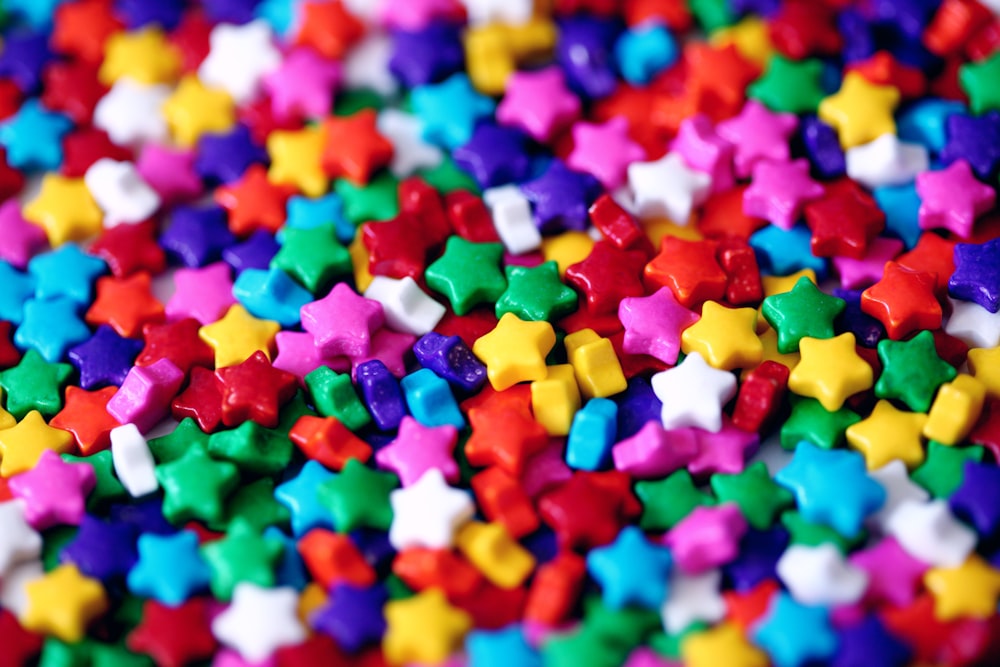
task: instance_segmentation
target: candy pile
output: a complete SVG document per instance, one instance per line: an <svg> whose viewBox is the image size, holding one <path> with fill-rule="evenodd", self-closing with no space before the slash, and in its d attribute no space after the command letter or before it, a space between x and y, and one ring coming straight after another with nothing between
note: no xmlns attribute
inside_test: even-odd
<svg viewBox="0 0 1000 667"><path fill-rule="evenodd" d="M779 667L1000 664L1000 216L995 211L1000 151L1000 8L994 0L552 0L156 0L5 0L0 68L0 455L0 666L370 665Z"/></svg>

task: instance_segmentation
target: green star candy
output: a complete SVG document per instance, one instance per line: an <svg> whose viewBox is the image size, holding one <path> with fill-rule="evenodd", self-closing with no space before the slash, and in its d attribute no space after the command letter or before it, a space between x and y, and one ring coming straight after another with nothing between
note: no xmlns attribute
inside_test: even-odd
<svg viewBox="0 0 1000 667"><path fill-rule="evenodd" d="M325 366L321 366L305 376L305 383L317 412L324 417L334 416L352 431L356 431L371 422L371 417L356 393L349 374L338 373Z"/></svg>
<svg viewBox="0 0 1000 667"><path fill-rule="evenodd" d="M940 385L955 378L957 374L956 369L940 358L937 353L932 332L925 329L908 341L896 341L884 339L878 343L877 352L884 369L874 387L876 397L881 398L902 400L912 411L925 413L929 410L935 394Z"/></svg>
<svg viewBox="0 0 1000 667"><path fill-rule="evenodd" d="M453 235L447 241L444 253L425 270L425 280L430 288L446 297L457 315L465 315L475 306L486 303L494 304L507 288L507 281L499 267L503 254L503 246L499 243L475 243Z"/></svg>
<svg viewBox="0 0 1000 667"><path fill-rule="evenodd" d="M182 457L187 450L200 445L207 447L209 435L203 432L193 418L187 417L180 421L172 431L165 435L148 441L149 448L157 463L168 463Z"/></svg>
<svg viewBox="0 0 1000 667"><path fill-rule="evenodd" d="M478 185L472 177L457 166L449 156L445 155L440 163L435 168L419 170L420 176L430 185L440 192L446 194L458 190L464 190L476 194L480 192Z"/></svg>
<svg viewBox="0 0 1000 667"><path fill-rule="evenodd" d="M389 493L398 487L398 478L390 473L376 471L369 468L356 459L351 458L346 463L340 473L318 487L318 501L331 512L334 526L338 532L350 532L362 527L366 527L384 531L388 530L392 521L393 513L389 499Z"/></svg>
<svg viewBox="0 0 1000 667"><path fill-rule="evenodd" d="M336 238L333 224L325 224L313 228L303 229L285 228L281 248L271 261L270 267L283 270L305 288L314 294L329 287L337 276L352 274L352 265L349 252Z"/></svg>
<svg viewBox="0 0 1000 667"><path fill-rule="evenodd" d="M772 111L799 114L816 112L821 100L827 95L821 84L823 65L819 60L811 58L799 61L789 59L779 54L775 54L769 59L766 72L746 89L748 97L758 100Z"/></svg>
<svg viewBox="0 0 1000 667"><path fill-rule="evenodd" d="M772 525L774 517L782 510L792 505L794 499L790 492L773 481L764 462L759 461L747 466L740 474L714 474L710 481L710 485L720 503L735 502L750 525L759 530L764 530Z"/></svg>
<svg viewBox="0 0 1000 667"><path fill-rule="evenodd" d="M192 520L199 520L212 524L220 523L224 516L224 499L234 491L239 481L239 471L233 463L215 460L200 446L189 448L181 458L155 467L155 474L164 492L163 511L164 517L175 525L181 525Z"/></svg>
<svg viewBox="0 0 1000 667"><path fill-rule="evenodd" d="M293 444L283 433L265 428L253 421L248 420L235 429L214 433L209 437L207 451L212 457L233 463L242 471L254 474L269 475L277 474L286 468L291 460L293 452Z"/></svg>
<svg viewBox="0 0 1000 667"><path fill-rule="evenodd" d="M778 352L786 354L798 351L800 340L805 337L820 339L832 338L835 333L833 321L844 309L846 305L844 300L825 294L807 277L803 276L796 283L791 291L764 298L762 305L762 314L771 326L776 330Z"/></svg>
<svg viewBox="0 0 1000 667"><path fill-rule="evenodd" d="M541 652L544 664L548 667L616 667L623 664L628 654L593 631L583 627L579 627L571 632L549 639L542 645Z"/></svg>
<svg viewBox="0 0 1000 667"><path fill-rule="evenodd" d="M113 502L124 499L127 495L126 491L114 473L114 467L111 450L107 449L87 456L76 456L62 453L61 458L70 463L82 463L90 465L95 474L95 485L87 497L87 508L91 511L104 507Z"/></svg>
<svg viewBox="0 0 1000 667"><path fill-rule="evenodd" d="M399 206L397 189L398 183L389 172L381 172L365 185L356 185L345 179L338 179L333 188L342 199L346 218L356 226L369 221L381 221L390 220L399 214Z"/></svg>
<svg viewBox="0 0 1000 667"><path fill-rule="evenodd" d="M200 552L210 568L210 588L214 596L221 601L228 602L236 585L243 582L250 582L262 587L272 587L275 583L274 567L284 548L280 540L263 537L252 525L242 519L236 519L230 525L225 538L207 544L201 547Z"/></svg>
<svg viewBox="0 0 1000 667"><path fill-rule="evenodd" d="M333 111L334 116L349 116L368 108L381 109L385 106L385 101L380 94L372 90L365 88L360 89L350 89L344 90L337 95Z"/></svg>
<svg viewBox="0 0 1000 667"><path fill-rule="evenodd" d="M570 314L575 310L578 298L576 292L560 280L557 262L547 261L535 267L506 266L507 289L500 297L496 304L495 312L498 319L507 313L512 313L526 321L550 321Z"/></svg>
<svg viewBox="0 0 1000 667"><path fill-rule="evenodd" d="M1000 109L1000 63L1000 52L994 52L990 57L979 62L970 62L963 65L959 68L959 81L964 91L968 95L972 111L978 115L994 109Z"/></svg>
<svg viewBox="0 0 1000 667"><path fill-rule="evenodd" d="M806 441L824 449L831 449L844 444L846 431L848 427L861 421L861 417L846 406L832 412L826 410L818 400L812 398L793 396L791 398L791 414L782 426L780 432L781 446L787 450L794 450L799 442Z"/></svg>
<svg viewBox="0 0 1000 667"><path fill-rule="evenodd" d="M658 612L635 606L627 606L620 609L614 609L604 605L602 597L594 595L587 598L584 602L584 619L583 624L587 631L592 632L605 643L614 647L626 654L662 627L662 619Z"/></svg>
<svg viewBox="0 0 1000 667"><path fill-rule="evenodd" d="M864 542L867 536L867 532L862 529L854 539L849 539L827 525L808 522L798 511L786 510L781 516L781 522L790 534L790 543L807 546L819 546L825 543L830 543L846 555L853 546Z"/></svg>
<svg viewBox="0 0 1000 667"><path fill-rule="evenodd" d="M52 417L63 408L63 387L74 370L70 364L47 362L35 349L29 349L17 365L0 373L0 385L6 394L6 408L19 422L30 410L37 410L46 418Z"/></svg>
<svg viewBox="0 0 1000 667"><path fill-rule="evenodd" d="M225 518L220 524L208 524L212 530L223 530L234 521L240 519L244 520L257 530L262 531L266 528L273 525L286 526L290 520L290 514L287 508L279 503L274 497L274 481L268 477L262 477L256 481L241 487L231 495L226 505Z"/></svg>
<svg viewBox="0 0 1000 667"><path fill-rule="evenodd" d="M661 480L644 480L637 483L635 489L636 495L643 505L643 509L639 524L642 529L648 531L662 531L670 529L698 506L707 506L715 504L714 497L696 488L689 471L681 469Z"/></svg>
<svg viewBox="0 0 1000 667"><path fill-rule="evenodd" d="M912 473L911 478L936 498L949 498L961 484L964 478L964 466L967 461L981 462L984 455L984 448L975 445L966 447L950 446L934 441L929 441L927 449L927 454L923 463Z"/></svg>
<svg viewBox="0 0 1000 667"><path fill-rule="evenodd" d="M704 30L710 33L734 23L737 18L730 6L729 0L691 0L688 4L690 10Z"/></svg>

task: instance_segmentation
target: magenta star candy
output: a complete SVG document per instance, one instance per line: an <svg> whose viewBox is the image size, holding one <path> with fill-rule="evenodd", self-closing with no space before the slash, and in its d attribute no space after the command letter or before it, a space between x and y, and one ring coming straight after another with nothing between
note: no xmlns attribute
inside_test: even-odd
<svg viewBox="0 0 1000 667"><path fill-rule="evenodd" d="M0 205L0 258L8 262L17 268L24 269L31 257L47 245L47 237L42 228L24 219L21 213L21 206L17 200L11 199Z"/></svg>
<svg viewBox="0 0 1000 667"><path fill-rule="evenodd" d="M411 353L416 337L410 334L398 332L383 327L372 336L369 354L351 357L352 374L356 373L357 367L368 361L377 359L383 363L393 376L401 379L406 373L406 357Z"/></svg>
<svg viewBox="0 0 1000 667"><path fill-rule="evenodd" d="M122 385L109 401L106 410L121 424L133 423L143 433L147 433L169 413L170 403L180 389L185 377L184 373L169 359L165 357L148 366L136 366L129 371Z"/></svg>
<svg viewBox="0 0 1000 667"><path fill-rule="evenodd" d="M921 229L946 229L963 238L968 238L972 233L975 219L992 208L995 202L996 194L993 188L983 183L976 178L966 160L960 159L951 164L943 170L923 172L916 177L916 189L921 201L917 220Z"/></svg>
<svg viewBox="0 0 1000 667"><path fill-rule="evenodd" d="M865 571L869 576L869 585L861 602L871 605L886 604L899 607L905 606L914 601L921 586L921 582L928 565L908 554L892 536L886 536L873 545L851 555L848 560L852 565Z"/></svg>
<svg viewBox="0 0 1000 667"><path fill-rule="evenodd" d="M632 163L646 158L645 151L628 136L628 121L622 117L615 117L601 124L579 122L573 127L572 134L574 147L567 159L567 165L576 170L589 173L599 180L608 190L615 190L625 182L628 166Z"/></svg>
<svg viewBox="0 0 1000 667"><path fill-rule="evenodd" d="M144 146L136 163L137 170L142 178L159 196L163 202L168 203L193 199L203 191L202 181L195 170L195 152L165 147L158 144L151 143Z"/></svg>
<svg viewBox="0 0 1000 667"><path fill-rule="evenodd" d="M392 443L377 452L375 458L380 467L391 470L399 476L401 484L405 487L416 483L428 470L437 469L449 483L454 484L459 481L459 469L453 453L458 437L458 430L453 426L447 425L435 427L424 426L408 415L401 420L397 437Z"/></svg>
<svg viewBox="0 0 1000 667"><path fill-rule="evenodd" d="M680 334L699 319L698 315L678 303L670 288L662 287L650 296L625 298L621 301L618 311L618 317L625 329L623 340L623 350L630 354L646 354L671 365L676 363L680 348Z"/></svg>
<svg viewBox="0 0 1000 667"><path fill-rule="evenodd" d="M892 238L878 237L871 242L864 257L860 259L855 259L843 256L833 257L833 263L841 279L841 286L846 289L856 289L870 286L879 281L883 276L885 263L892 260L902 252L904 245L902 241Z"/></svg>
<svg viewBox="0 0 1000 667"><path fill-rule="evenodd" d="M734 145L735 152L734 161L736 176L740 178L749 178L756 163L766 159L777 161L788 161L790 153L788 143L789 138L796 128L798 121L794 114L772 112L755 100L748 100L739 115L718 124L716 130L720 136Z"/></svg>
<svg viewBox="0 0 1000 667"><path fill-rule="evenodd" d="M825 188L810 177L808 160L800 159L790 162L778 162L770 160L762 160L754 166L751 184L743 193L743 211L745 215L766 219L782 229L789 230L793 227L800 217L804 204L822 196Z"/></svg>
<svg viewBox="0 0 1000 667"><path fill-rule="evenodd" d="M713 473L736 474L742 472L748 459L755 453L759 444L759 435L755 432L745 431L735 426L728 416L723 416L721 429L716 432L696 429L699 446L698 455L692 459L688 466L690 473L696 477L705 477Z"/></svg>
<svg viewBox="0 0 1000 667"><path fill-rule="evenodd" d="M671 144L670 150L678 152L689 166L709 174L712 179L712 192L720 192L730 189L734 184L733 165L734 149L732 144L718 135L710 119L703 113L682 120L676 137Z"/></svg>
<svg viewBox="0 0 1000 667"><path fill-rule="evenodd" d="M612 449L612 456L616 469L640 479L650 479L664 477L685 466L698 455L700 447L695 429L686 428L666 430L656 421L648 421L636 434L617 443Z"/></svg>
<svg viewBox="0 0 1000 667"><path fill-rule="evenodd" d="M45 450L32 470L11 477L8 481L10 492L25 503L24 515L27 522L35 529L42 530L58 525L79 525L85 512L86 498L97 482L93 467L87 464L65 462L53 450Z"/></svg>
<svg viewBox="0 0 1000 667"><path fill-rule="evenodd" d="M217 262L202 268L177 270L174 275L175 291L166 304L165 311L169 320L176 321L189 317L195 318L203 325L211 324L223 316L230 306L236 303L232 290L233 284L229 265L223 262Z"/></svg>
<svg viewBox="0 0 1000 667"><path fill-rule="evenodd" d="M388 29L415 32L422 30L435 21L460 19L463 10L456 0L384 0L381 5L379 15L381 23Z"/></svg>
<svg viewBox="0 0 1000 667"><path fill-rule="evenodd" d="M341 69L339 64L324 58L311 48L298 48L290 52L279 67L264 78L264 86L271 98L271 108L276 118L286 120L302 117L309 118L320 118L329 115L333 104L334 92L341 80Z"/></svg>
<svg viewBox="0 0 1000 667"><path fill-rule="evenodd" d="M580 116L580 101L567 87L562 70L555 66L535 71L514 73L508 81L505 94L496 111L497 120L502 124L521 129L534 139L542 143L550 141L556 134Z"/></svg>
<svg viewBox="0 0 1000 667"><path fill-rule="evenodd" d="M326 366L338 372L347 372L351 366L350 360L345 357L337 357L327 358L322 355L311 334L307 332L279 331L274 338L277 349L277 354L273 364L275 368L289 372L297 376L301 381L310 372L321 366Z"/></svg>
<svg viewBox="0 0 1000 667"><path fill-rule="evenodd" d="M305 305L301 309L302 327L314 336L315 343L325 357L345 356L358 357L370 354L373 333L384 325L385 320L383 306L379 302L361 297L347 283L338 283L328 295L322 299Z"/></svg>
<svg viewBox="0 0 1000 667"><path fill-rule="evenodd" d="M725 503L714 507L701 506L694 509L668 532L663 539L664 544L671 549L677 566L686 574L698 574L727 563L734 559L739 550L739 542L749 527L736 503Z"/></svg>

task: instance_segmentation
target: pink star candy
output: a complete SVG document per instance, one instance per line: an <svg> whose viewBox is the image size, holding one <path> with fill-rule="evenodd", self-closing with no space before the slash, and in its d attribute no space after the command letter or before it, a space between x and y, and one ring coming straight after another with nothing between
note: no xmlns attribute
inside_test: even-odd
<svg viewBox="0 0 1000 667"><path fill-rule="evenodd" d="M23 269L34 254L47 245L47 238L43 229L26 220L22 215L20 205L14 198L5 202L0 208L0 257L19 269Z"/></svg>
<svg viewBox="0 0 1000 667"><path fill-rule="evenodd" d="M108 413L122 424L134 424L141 433L147 433L169 413L170 403L180 389L185 377L184 373L168 358L163 358L148 366L136 366L130 370L121 386L108 402L106 408Z"/></svg>
<svg viewBox="0 0 1000 667"><path fill-rule="evenodd" d="M176 321L189 317L195 318L203 325L211 324L223 316L230 306L236 303L232 293L233 284L230 274L230 268L225 262L217 262L201 268L176 270L174 277L176 290L165 306L165 311L169 320Z"/></svg>
<svg viewBox="0 0 1000 667"><path fill-rule="evenodd" d="M272 113L280 120L288 120L300 117L319 118L331 114L335 88L339 85L341 78L341 68L339 64L325 59L312 49L307 47L301 47L294 50L286 56L280 67L266 76L263 85L271 97Z"/></svg>
<svg viewBox="0 0 1000 667"><path fill-rule="evenodd" d="M680 347L680 334L699 319L699 315L677 303L670 288L662 287L650 296L625 298L619 305L618 316L625 330L623 341L623 350L630 354L646 354L671 365L676 363Z"/></svg>
<svg viewBox="0 0 1000 667"><path fill-rule="evenodd" d="M721 137L734 145L735 153L734 161L737 178L749 178L755 164L762 160L789 161L789 152L788 139L797 127L797 117L793 114L772 112L755 100L748 100L739 115L718 124L716 130Z"/></svg>
<svg viewBox="0 0 1000 667"><path fill-rule="evenodd" d="M775 225L785 230L790 230L800 217L804 204L822 196L825 190L823 186L812 179L809 174L809 164L804 158L790 162L763 160L755 164L751 184L743 193L743 211L745 215L767 219Z"/></svg>
<svg viewBox="0 0 1000 667"><path fill-rule="evenodd" d="M56 525L79 525L84 514L87 496L97 481L92 466L78 463L68 463L52 450L45 450L31 470L11 477L8 481L9 489L13 496L24 501L24 518L35 530L44 530Z"/></svg>
<svg viewBox="0 0 1000 667"><path fill-rule="evenodd" d="M733 166L734 148L730 143L718 135L710 119L705 114L697 114L682 121L676 137L671 144L670 149L679 153L690 167L709 174L712 178L712 192L721 192L729 189L734 185Z"/></svg>
<svg viewBox="0 0 1000 667"><path fill-rule="evenodd" d="M338 372L346 372L351 366L350 360L345 357L325 358L315 344L312 334L305 332L281 331L276 334L275 339L277 354L273 364L275 368L294 374L302 381L307 374L321 366L326 366Z"/></svg>
<svg viewBox="0 0 1000 667"><path fill-rule="evenodd" d="M918 222L921 229L946 229L963 238L967 238L971 235L976 217L991 209L995 202L996 194L993 188L983 183L976 178L966 160L961 159L954 162L943 170L924 172L916 176L916 190L921 200L918 215Z"/></svg>
<svg viewBox="0 0 1000 667"><path fill-rule="evenodd" d="M724 416L721 429L716 433L697 428L699 452L688 465L688 469L694 477L705 477L713 473L736 474L742 472L748 459L756 452L759 444L759 437L757 433L743 430L734 425L730 418Z"/></svg>
<svg viewBox="0 0 1000 667"><path fill-rule="evenodd" d="M685 466L698 455L699 449L698 440L694 429L687 428L666 430L656 421L648 421L636 434L617 443L611 450L615 468L639 479L661 478Z"/></svg>
<svg viewBox="0 0 1000 667"><path fill-rule="evenodd" d="M886 536L872 546L851 555L849 559L850 564L863 570L869 575L869 585L862 600L864 604L880 606L884 604L895 606L906 606L915 599L928 565L908 554L892 536Z"/></svg>
<svg viewBox="0 0 1000 667"><path fill-rule="evenodd" d="M368 361L376 359L382 362L393 376L401 379L406 373L406 356L411 352L413 344L417 337L407 333L397 332L387 328L383 328L375 332L372 338L370 352L366 355L361 355L350 359L352 367L352 376L356 374L358 366Z"/></svg>
<svg viewBox="0 0 1000 667"><path fill-rule="evenodd" d="M568 88L561 68L553 66L533 72L518 72L511 76L507 84L505 96L497 108L496 115L498 121L502 124L519 128L540 143L547 143L557 133L579 117L581 105L579 100Z"/></svg>
<svg viewBox="0 0 1000 667"><path fill-rule="evenodd" d="M747 530L747 523L736 503L725 503L714 507L697 507L676 525L665 535L663 542L671 549L677 566L686 574L695 575L725 564L733 560L738 553L740 540Z"/></svg>
<svg viewBox="0 0 1000 667"><path fill-rule="evenodd" d="M439 470L447 482L454 484L459 481L459 469L453 455L459 432L454 426L446 425L434 427L424 426L408 415L401 420L397 437L391 444L379 450L374 458L380 467L391 470L399 476L402 486L406 487L415 483L429 470L434 469Z"/></svg>
<svg viewBox="0 0 1000 667"><path fill-rule="evenodd" d="M351 357L360 357L370 354L373 334L386 323L382 303L359 296L347 283L338 283L324 299L309 303L301 308L302 327L314 336L315 343L324 357L346 356Z"/></svg>
<svg viewBox="0 0 1000 667"><path fill-rule="evenodd" d="M573 471L565 464L564 447L564 442L558 439L550 439L550 443L539 452L530 458L522 473L520 483L525 492L532 498L536 498L546 492L554 489L567 481L573 476Z"/></svg>
<svg viewBox="0 0 1000 667"><path fill-rule="evenodd" d="M840 275L842 288L853 289L870 286L879 281L883 277L885 263L894 259L903 249L904 245L902 241L892 238L878 237L869 245L868 250L862 259L854 259L843 256L833 257L834 266Z"/></svg>
<svg viewBox="0 0 1000 667"><path fill-rule="evenodd" d="M464 22L464 10L456 0L384 0L380 12L381 23L388 29L416 32L422 30L432 23L439 21L454 22Z"/></svg>
<svg viewBox="0 0 1000 667"><path fill-rule="evenodd" d="M606 189L614 190L620 187L625 181L629 164L646 158L645 151L628 136L628 121L622 117L615 117L601 124L579 122L574 125L572 132L574 147L567 160L567 165L573 169L589 173L599 180Z"/></svg>
<svg viewBox="0 0 1000 667"><path fill-rule="evenodd" d="M195 152L170 148L157 144L149 143L144 146L136 163L137 171L143 179L160 197L165 202L174 202L187 200L197 197L203 190L202 181L194 169Z"/></svg>

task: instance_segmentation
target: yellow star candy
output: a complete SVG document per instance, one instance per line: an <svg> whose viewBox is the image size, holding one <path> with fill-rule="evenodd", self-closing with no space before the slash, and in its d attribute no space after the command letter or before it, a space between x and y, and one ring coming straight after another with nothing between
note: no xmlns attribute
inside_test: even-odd
<svg viewBox="0 0 1000 667"><path fill-rule="evenodd" d="M535 559L531 552L520 545L502 524L494 523L468 522L458 533L455 539L458 550L492 583L502 588L508 589L520 586L534 569Z"/></svg>
<svg viewBox="0 0 1000 667"><path fill-rule="evenodd" d="M387 630L383 639L382 647L386 660L393 665L416 663L433 665L443 662L458 649L465 635L472 628L472 621L467 613L450 605L440 589L430 588L412 597L402 600L389 602L384 608Z"/></svg>
<svg viewBox="0 0 1000 667"><path fill-rule="evenodd" d="M872 470L880 468L895 459L901 460L911 469L923 463L925 455L921 439L921 433L927 420L927 414L901 411L896 409L889 400L880 400L867 418L847 428L846 437L850 446L863 454L868 469Z"/></svg>
<svg viewBox="0 0 1000 667"><path fill-rule="evenodd" d="M271 165L268 171L268 180L277 185L290 185L297 188L308 197L318 197L325 194L330 180L320 165L325 142L323 130L318 127L308 127L298 131L274 131L268 137L266 147L271 160Z"/></svg>
<svg viewBox="0 0 1000 667"><path fill-rule="evenodd" d="M51 635L65 642L78 642L83 638L88 624L107 610L108 603L105 591L98 581L82 575L74 564L65 564L57 567L40 578L25 584L26 608L19 620L26 629L36 632Z"/></svg>
<svg viewBox="0 0 1000 667"><path fill-rule="evenodd" d="M52 450L59 454L71 452L74 440L72 434L64 430L49 426L37 410L31 410L16 426L0 431L0 477L8 478L14 475L31 470L45 450Z"/></svg>
<svg viewBox="0 0 1000 667"><path fill-rule="evenodd" d="M928 570L924 576L925 586L934 596L936 618L945 622L960 618L988 618L996 612L998 596L1000 596L1000 572L990 566L978 555L972 554L960 566L949 568L939 567Z"/></svg>
<svg viewBox="0 0 1000 667"><path fill-rule="evenodd" d="M710 44L719 48L723 48L729 45L733 45L741 56L761 66L766 65L774 50L767 23L756 17L746 17L737 24L718 30L712 34L709 40Z"/></svg>
<svg viewBox="0 0 1000 667"><path fill-rule="evenodd" d="M227 132L235 123L234 103L232 97L224 90L207 87L195 75L187 75L183 79L161 108L173 137L182 147L193 147L204 134Z"/></svg>
<svg viewBox="0 0 1000 667"><path fill-rule="evenodd" d="M984 385L987 394L995 398L1000 398L1000 347L994 348L980 348L969 350L967 357L968 365L973 377Z"/></svg>
<svg viewBox="0 0 1000 667"><path fill-rule="evenodd" d="M359 293L365 292L373 280L373 277L369 269L369 254L367 248L364 244L362 234L356 234L354 239L348 247L353 269L353 273L355 280L355 284Z"/></svg>
<svg viewBox="0 0 1000 667"><path fill-rule="evenodd" d="M594 239L584 232L569 231L543 239L541 250L545 261L556 261L560 277L564 276L566 269L570 266L586 259L589 255L595 243Z"/></svg>
<svg viewBox="0 0 1000 667"><path fill-rule="evenodd" d="M840 89L837 93L822 100L818 108L818 114L821 120L837 130L842 148L846 150L870 142L884 134L895 133L896 129L893 112L900 99L899 91L895 87L870 83L864 76L856 72L848 72L843 81Z"/></svg>
<svg viewBox="0 0 1000 667"><path fill-rule="evenodd" d="M198 334L200 338L215 350L215 367L220 368L241 363L258 350L271 358L271 348L275 335L280 329L280 323L272 321L254 318L241 304L233 304L223 317L214 323L200 327Z"/></svg>
<svg viewBox="0 0 1000 667"><path fill-rule="evenodd" d="M777 332L765 322L767 321L762 318L758 318L758 328L761 329L761 323L763 323L763 331L758 332L758 337L763 347L763 352L761 362L770 361L774 361L783 365L791 371L797 366L800 360L800 355L797 351L786 354L779 353L777 346ZM757 366L744 368L741 374L741 380L746 379L746 375Z"/></svg>
<svg viewBox="0 0 1000 667"><path fill-rule="evenodd" d="M109 86L122 77L128 77L141 84L170 84L176 81L181 69L181 58L176 48L166 37L162 30L156 27L149 27L140 30L117 32L108 39L105 48L105 56L98 73L98 77L102 84Z"/></svg>
<svg viewBox="0 0 1000 667"><path fill-rule="evenodd" d="M761 362L763 355L763 346L756 333L757 319L757 311L752 308L727 308L713 301L708 301L703 305L701 318L682 332L681 339L681 348L684 353L699 352L709 365L722 370L730 370L755 366Z"/></svg>
<svg viewBox="0 0 1000 667"><path fill-rule="evenodd" d="M767 667L769 661L766 654L749 642L742 631L734 624L726 622L706 631L686 635L681 644L681 654L684 664L689 667Z"/></svg>
<svg viewBox="0 0 1000 667"><path fill-rule="evenodd" d="M96 235L102 230L103 214L92 196L83 179L69 178L53 173L48 173L43 178L40 190L36 197L23 208L24 218L42 227L45 231L51 246L56 247L68 241L82 241Z"/></svg>
<svg viewBox="0 0 1000 667"><path fill-rule="evenodd" d="M551 324L545 321L523 321L512 313L505 313L492 331L479 338L473 345L473 352L487 367L488 378L494 390L501 391L523 381L544 380L548 374L544 360L555 344L555 333Z"/></svg>
<svg viewBox="0 0 1000 667"><path fill-rule="evenodd" d="M764 296L767 297L785 293L791 291L800 278L807 277L815 284L817 279L814 270L806 268L787 276L762 276L761 279Z"/></svg>
<svg viewBox="0 0 1000 667"><path fill-rule="evenodd" d="M791 372L788 385L790 390L799 395L817 399L826 410L832 412L840 409L847 398L856 393L871 388L873 384L873 370L856 352L854 335L850 332L828 339L803 338L800 342L800 362Z"/></svg>
<svg viewBox="0 0 1000 667"><path fill-rule="evenodd" d="M962 441L974 427L981 414L985 399L986 390L982 382L970 375L960 374L953 381L941 385L929 412L923 431L924 437L949 445L955 445Z"/></svg>
<svg viewBox="0 0 1000 667"><path fill-rule="evenodd" d="M16 418L5 409L0 406L0 431L14 427L16 424ZM2 404L4 393L2 388L0 388L0 404Z"/></svg>

